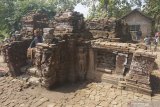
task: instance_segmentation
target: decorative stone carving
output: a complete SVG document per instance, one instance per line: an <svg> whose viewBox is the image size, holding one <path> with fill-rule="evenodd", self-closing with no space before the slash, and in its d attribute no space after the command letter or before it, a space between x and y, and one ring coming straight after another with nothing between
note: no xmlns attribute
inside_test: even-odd
<svg viewBox="0 0 160 107"><path fill-rule="evenodd" d="M79 47L78 50L78 62L79 76L80 80L84 80L87 72L87 53L85 48L83 47Z"/></svg>

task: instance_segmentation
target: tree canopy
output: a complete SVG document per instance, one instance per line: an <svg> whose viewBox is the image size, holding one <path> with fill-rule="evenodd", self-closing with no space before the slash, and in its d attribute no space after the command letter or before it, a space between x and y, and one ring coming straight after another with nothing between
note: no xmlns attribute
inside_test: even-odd
<svg viewBox="0 0 160 107"><path fill-rule="evenodd" d="M113 17L117 18L117 19L121 17L125 14L132 10L132 8L136 6L136 7L140 8L148 15L155 19L157 29L160 24L160 0L144 0L144 2L143 2L140 0L0 0L0 34L8 33L18 29L20 29L19 22L22 16L29 12L30 11L35 11L39 10L44 11L48 13L48 15L52 17L55 13L59 11L63 11L67 9L69 9L73 10L75 6L79 3L85 5L90 8L89 15L88 19L89 18L93 18L108 17L108 18Z"/></svg>
<svg viewBox="0 0 160 107"><path fill-rule="evenodd" d="M0 33L3 34L12 32L12 31L20 29L19 23L22 16L31 11L36 11L38 10L45 11L49 16L53 16L57 11L62 11L68 9L73 9L76 4L76 1L74 0L41 0L0 0L0 26Z"/></svg>
<svg viewBox="0 0 160 107"><path fill-rule="evenodd" d="M155 27L157 31L158 29L160 32L160 0L145 0L146 6L145 4L144 11L144 12L154 19L155 23Z"/></svg>

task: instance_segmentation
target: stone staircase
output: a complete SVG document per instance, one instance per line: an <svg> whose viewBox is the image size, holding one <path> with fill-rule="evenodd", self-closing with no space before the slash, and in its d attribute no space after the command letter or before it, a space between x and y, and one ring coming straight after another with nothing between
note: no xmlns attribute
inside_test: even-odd
<svg viewBox="0 0 160 107"><path fill-rule="evenodd" d="M119 78L119 79L117 88L120 89L125 89L126 87L126 82L124 78L122 77Z"/></svg>

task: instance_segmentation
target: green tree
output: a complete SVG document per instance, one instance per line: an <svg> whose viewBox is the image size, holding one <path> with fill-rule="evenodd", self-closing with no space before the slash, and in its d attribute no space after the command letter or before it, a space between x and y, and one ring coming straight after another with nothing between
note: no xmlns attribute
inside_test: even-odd
<svg viewBox="0 0 160 107"><path fill-rule="evenodd" d="M128 2L130 1L127 0L94 0L95 2L99 2L99 5L98 6L94 6L93 2L89 1L88 2L87 0L88 4L92 4L91 6L93 6L90 10L90 14L91 13L89 18L98 17L108 17L108 18L112 17L119 18L128 12L131 11L132 4Z"/></svg>
<svg viewBox="0 0 160 107"><path fill-rule="evenodd" d="M151 16L155 21L155 29L160 31L160 0L145 0L145 4L144 11L147 15L148 13L148 16Z"/></svg>
<svg viewBox="0 0 160 107"><path fill-rule="evenodd" d="M81 1L79 0L46 0L47 1L43 0L0 0L0 26L0 31L6 32L8 33L18 29L20 29L19 23L22 16L29 12L30 11L35 11L39 10L44 11L49 14L48 15L52 17L55 13L57 11L63 11L67 9L71 9L73 10L75 5Z"/></svg>
<svg viewBox="0 0 160 107"><path fill-rule="evenodd" d="M53 15L55 13L56 5L53 5L49 2L45 2L42 0L0 0L0 26L1 24L0 29L0 33L3 32L4 32L8 33L13 31L16 30L20 29L19 23L22 16L29 12L29 11L33 11L42 10L46 12L48 12L49 15Z"/></svg>

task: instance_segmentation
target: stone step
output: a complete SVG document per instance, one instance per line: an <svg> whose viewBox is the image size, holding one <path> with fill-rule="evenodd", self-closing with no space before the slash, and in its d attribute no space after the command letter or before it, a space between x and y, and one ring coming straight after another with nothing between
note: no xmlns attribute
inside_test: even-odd
<svg viewBox="0 0 160 107"><path fill-rule="evenodd" d="M102 78L102 82L110 83L116 85L120 84L118 83L121 82L119 83L124 84L125 78L124 80L123 76L114 74L111 75L106 73L104 74L103 74Z"/></svg>
<svg viewBox="0 0 160 107"><path fill-rule="evenodd" d="M118 85L126 85L126 81L120 81L119 80Z"/></svg>
<svg viewBox="0 0 160 107"><path fill-rule="evenodd" d="M42 83L40 81L42 80L40 78L31 76L28 80L28 82L34 85L40 85Z"/></svg>
<svg viewBox="0 0 160 107"><path fill-rule="evenodd" d="M160 101L160 94L154 94L154 96L152 98L153 101L156 100Z"/></svg>
<svg viewBox="0 0 160 107"><path fill-rule="evenodd" d="M126 86L126 90L132 91L135 92L142 93L147 95L151 95L152 93L152 91L150 87L149 86L147 87L141 87L135 84L128 84L127 82Z"/></svg>
<svg viewBox="0 0 160 107"><path fill-rule="evenodd" d="M113 76L111 76L105 75L104 77L103 75L102 82L110 83L111 84L118 85L118 78L117 78Z"/></svg>
<svg viewBox="0 0 160 107"><path fill-rule="evenodd" d="M125 89L126 87L126 81L124 79L120 78L119 82L118 80L118 84L117 88L120 89Z"/></svg>
<svg viewBox="0 0 160 107"><path fill-rule="evenodd" d="M95 70L102 72L109 74L112 74L112 70L103 68L98 68Z"/></svg>
<svg viewBox="0 0 160 107"><path fill-rule="evenodd" d="M27 69L27 73L32 76L36 77L40 77L41 76L36 67L31 67Z"/></svg>

